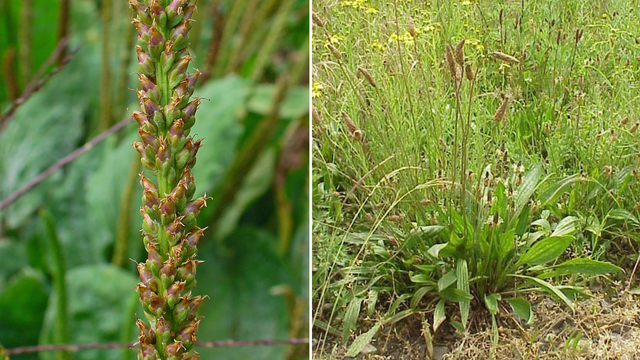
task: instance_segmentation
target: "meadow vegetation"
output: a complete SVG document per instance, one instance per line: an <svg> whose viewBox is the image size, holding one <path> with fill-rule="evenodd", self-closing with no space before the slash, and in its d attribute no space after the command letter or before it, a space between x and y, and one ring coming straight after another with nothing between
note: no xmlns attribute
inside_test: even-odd
<svg viewBox="0 0 640 360"><path fill-rule="evenodd" d="M313 103L313 293L314 355L319 358L384 352L381 337L423 344L420 357L479 358L606 358L616 342L602 339L618 334L621 340L638 339L638 318L611 318L619 332L578 321L544 332L544 324L562 312L584 315L584 303L592 304L590 314L617 306L633 311L637 296L639 206L638 99L639 64L638 9L625 1L557 1L539 2L324 0L314 2L312 91ZM444 343L445 354L435 354Z"/></svg>

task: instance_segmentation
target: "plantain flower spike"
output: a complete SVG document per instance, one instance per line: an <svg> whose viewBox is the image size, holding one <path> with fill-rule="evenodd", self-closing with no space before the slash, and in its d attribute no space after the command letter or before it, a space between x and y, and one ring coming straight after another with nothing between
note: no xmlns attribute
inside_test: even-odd
<svg viewBox="0 0 640 360"><path fill-rule="evenodd" d="M196 0L128 0L136 15L133 24L138 29L138 44L136 48L141 89L138 93L142 111L133 113L134 120L138 123L141 140L132 145L140 153L143 166L158 179L156 183L142 174L140 182L143 188L141 213L143 217L143 241L148 254L146 262L138 264L140 282L136 288L148 322L138 320L140 350L138 360L197 360L200 356L193 348L198 327L197 310L204 297L190 295L195 285L197 244L204 231L196 226L196 218L206 202L206 196L194 200L195 184L191 173L201 141L189 136L200 100L191 98L200 73L187 74L187 69L192 59L189 55L189 34Z"/></svg>

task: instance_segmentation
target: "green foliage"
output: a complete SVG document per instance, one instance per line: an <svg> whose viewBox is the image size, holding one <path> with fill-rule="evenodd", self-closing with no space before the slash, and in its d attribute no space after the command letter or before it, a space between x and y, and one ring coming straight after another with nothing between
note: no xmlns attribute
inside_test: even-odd
<svg viewBox="0 0 640 360"><path fill-rule="evenodd" d="M0 214L0 343L9 348L52 343L59 305L52 275L55 262L37 210L45 206L50 213L67 271L70 343L136 341L135 318L142 314L133 290L136 282L135 262L126 260L121 269L111 265L118 228L123 225L122 212L128 209L127 250L124 259L142 260L139 203L141 196L136 177L131 198L122 198L131 184L128 179L136 155L130 144L138 135L130 124L51 175ZM293 88L285 98L276 121L278 128L265 147L251 155L260 160L249 174L237 179L237 196L215 209L225 221L218 242L212 239L219 229L210 223L211 213L203 212L198 220L202 227L210 226L199 256L207 262L199 267L201 294L212 296L203 306L199 341L238 339L284 339L290 337L307 337L305 300L308 296L308 239L307 162L285 170L280 169L290 131L308 111L308 91L304 85ZM114 123L139 108L135 96L137 64L126 30L132 26L126 2L114 2L112 24L101 24L99 1L71 1L70 47L83 43L74 58L20 106L0 135L0 201L98 134L98 115L100 111L101 33L107 26L112 31L109 58L113 69L112 94L123 94L123 104L113 104ZM261 48L261 38L272 25L278 2L255 23L261 30L253 32L247 42L257 45L238 54L239 65L198 84L195 93L203 99L193 133L205 140L193 173L197 180L197 196L216 191L248 139L273 106L274 81L291 70L295 53L308 36L308 19L303 10L309 1L296 0L286 17L281 35L264 62L264 75L254 82L246 78L253 70L253 62ZM34 0L31 56L35 72L57 43L60 2ZM199 1L192 46L196 48L195 67L206 72L212 29L211 12L218 5L224 18L232 1ZM290 346L203 349L203 358L216 355L230 359L287 359ZM4 58L11 44L8 24L17 24L22 1L0 1L0 58ZM72 358L135 358L135 353L127 349L72 352ZM291 308L283 296L270 294L272 288L283 284L289 287L301 308ZM220 48L220 58L228 58L239 39L238 29L229 29L231 41ZM8 109L7 83L4 74L0 78L0 113ZM54 358L54 353L15 355L15 359ZM275 176L284 178L283 198L276 194ZM279 221L291 222L291 231L281 235ZM17 62L14 66L20 85L32 79L22 77ZM292 211L281 211L275 204L284 199ZM11 2L10 15L1 11ZM277 251L282 243L286 245L284 253Z"/></svg>
<svg viewBox="0 0 640 360"><path fill-rule="evenodd" d="M458 331L467 331L470 317L492 314L492 331L497 335L499 319L506 309L530 324L534 313L527 298L531 292L543 292L571 308L577 297L588 296L590 286L600 275L620 279L630 258L636 260L639 201L638 191L637 129L632 91L640 79L632 70L639 65L636 51L614 54L633 39L628 32L639 12L624 2L613 2L606 7L567 0L561 4L490 3L473 1L375 2L342 2L334 9L328 1L315 2L314 9L320 20L314 25L312 94L315 108L313 167L314 260L313 298L316 303L314 322L329 332L342 330L345 346L358 334L350 330L370 326L386 316L393 302L409 295L395 311L421 311L433 316L428 322L436 331L447 321ZM457 44L465 61L446 61L445 47ZM370 341L373 335L364 331L348 349L363 349L362 339ZM371 302L354 316L355 300L371 298ZM502 61L496 53L506 54L517 61ZM340 329L325 326L343 320ZM576 30L585 32L579 40L574 37Z"/></svg>
<svg viewBox="0 0 640 360"><path fill-rule="evenodd" d="M93 343L116 342L121 341L121 334L129 328L135 328L135 318L134 313L141 313L141 309L132 290L137 282L136 276L132 273L108 264L82 266L72 269L67 274L66 281L68 285L68 317L69 339L70 343ZM55 325L59 307L57 303L58 298L55 294L50 299L40 341L44 344L51 344L57 332ZM121 359L120 350L89 350L73 353L71 357L76 360L85 359ZM40 360L54 359L54 353L40 353ZM131 311L132 305L135 306L136 311Z"/></svg>
<svg viewBox="0 0 640 360"><path fill-rule="evenodd" d="M28 345L37 343L40 330L42 325L49 296L49 289L42 274L27 269L12 278L0 295L0 342L5 346L9 348ZM35 360L37 356L26 357Z"/></svg>

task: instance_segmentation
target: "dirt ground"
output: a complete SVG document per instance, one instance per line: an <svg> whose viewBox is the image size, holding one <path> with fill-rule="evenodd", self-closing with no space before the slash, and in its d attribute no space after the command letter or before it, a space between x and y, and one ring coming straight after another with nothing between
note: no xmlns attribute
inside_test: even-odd
<svg viewBox="0 0 640 360"><path fill-rule="evenodd" d="M486 318L490 316L477 316L475 327L488 329L464 335L455 334L450 327L445 327L436 334L433 346L434 359L448 360L495 359L623 360L640 360L640 295L627 292L622 288L610 297L600 293L594 294L591 298L575 302L574 312L563 304L545 296L529 297L534 309L535 319L531 325L522 324L509 317L501 317L498 322L498 340L496 345L492 346L490 319L488 324L480 324L477 318ZM367 354L358 355L357 360L407 359L428 359L426 343L422 333L420 319L416 317L380 332L372 344L365 349ZM316 328L314 332L314 359L322 360L337 359L345 359L346 348L339 344L339 339L329 338L324 347L324 354L320 355L317 345L324 332Z"/></svg>

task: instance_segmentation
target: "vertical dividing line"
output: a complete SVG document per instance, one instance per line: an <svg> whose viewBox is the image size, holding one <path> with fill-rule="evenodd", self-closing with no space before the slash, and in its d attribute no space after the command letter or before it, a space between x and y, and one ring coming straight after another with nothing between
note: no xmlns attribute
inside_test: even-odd
<svg viewBox="0 0 640 360"><path fill-rule="evenodd" d="M112 13L112 0L103 0L102 4L101 17L103 26L102 31L101 47L102 51L101 56L102 63L101 74L100 97L101 103L101 110L99 124L99 128L101 132L107 130L111 125L112 104L111 97L111 80L110 57L110 36Z"/></svg>
<svg viewBox="0 0 640 360"><path fill-rule="evenodd" d="M57 235L57 231L55 222L51 214L47 211L43 209L39 209L39 214L44 221L46 236L53 260L52 271L53 284L56 296L56 316L54 324L53 340L54 344L69 344L68 314L66 274L66 269L65 260L62 248ZM71 360L69 352L65 350L55 352L55 360Z"/></svg>

